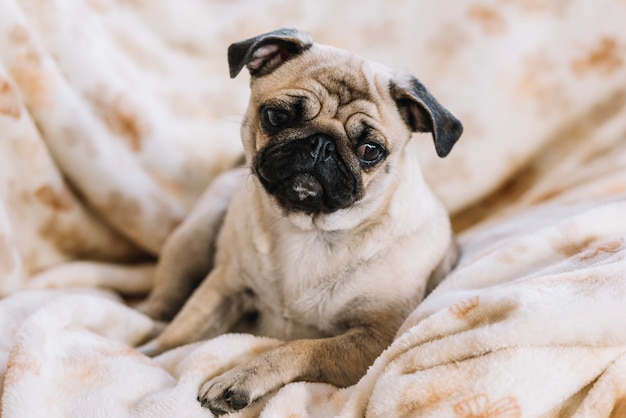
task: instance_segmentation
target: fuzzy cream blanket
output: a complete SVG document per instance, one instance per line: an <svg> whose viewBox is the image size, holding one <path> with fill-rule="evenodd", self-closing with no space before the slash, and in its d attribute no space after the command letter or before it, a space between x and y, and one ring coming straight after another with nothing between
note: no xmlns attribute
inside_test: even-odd
<svg viewBox="0 0 626 418"><path fill-rule="evenodd" d="M195 399L201 381L279 343L274 340L243 335L227 335L173 350L151 360L132 348L154 327L151 320L133 309L150 288L156 261L165 238L187 213L210 180L239 157L238 127L248 96L246 75L230 81L224 52L230 43L286 25L310 31L316 41L341 47L385 64L412 70L465 125L465 133L449 158L438 160L428 135L416 135L411 145L420 156L425 176L450 211L463 251L458 267L409 317L391 344L357 385L341 389L321 384L295 382L236 416L289 417L445 417L468 418L572 417L626 417L626 3L622 0L417 1L413 0L341 2L161 0L0 0L0 345L1 417L210 417Z"/></svg>

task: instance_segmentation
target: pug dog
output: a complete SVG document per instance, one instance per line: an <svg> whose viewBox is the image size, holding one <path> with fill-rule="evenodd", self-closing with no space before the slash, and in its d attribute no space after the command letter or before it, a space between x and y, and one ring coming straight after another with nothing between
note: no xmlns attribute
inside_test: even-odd
<svg viewBox="0 0 626 418"><path fill-rule="evenodd" d="M423 298L427 290L452 268L458 256L447 213L425 183L416 156L405 149L414 132L431 132L437 154L445 158L462 133L462 124L411 74L390 69L339 49L313 43L309 35L295 29L281 29L230 45L227 53L232 78L246 66L251 76L251 98L241 128L246 167L226 173L210 187L193 212L167 242L158 269L156 285L143 310L156 319L167 320L183 305L181 310L156 338L142 347L143 352L153 355L175 347L235 330L282 339L284 343L219 376L208 378L199 389L198 400L216 415L238 411L288 383L297 381L322 382L342 387L355 384L394 337L402 322Z"/></svg>

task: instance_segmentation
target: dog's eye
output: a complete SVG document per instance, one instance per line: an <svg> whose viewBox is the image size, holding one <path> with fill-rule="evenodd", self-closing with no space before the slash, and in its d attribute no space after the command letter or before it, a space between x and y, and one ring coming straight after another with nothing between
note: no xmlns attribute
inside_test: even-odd
<svg viewBox="0 0 626 418"><path fill-rule="evenodd" d="M385 155L385 151L383 147L379 144L371 142L367 142L360 145L357 149L357 155L361 162L367 165L371 165L376 163L380 161Z"/></svg>
<svg viewBox="0 0 626 418"><path fill-rule="evenodd" d="M280 128L285 126L289 123L290 119L290 115L287 111L279 109L273 108L266 108L264 112L265 119L270 126L274 128Z"/></svg>

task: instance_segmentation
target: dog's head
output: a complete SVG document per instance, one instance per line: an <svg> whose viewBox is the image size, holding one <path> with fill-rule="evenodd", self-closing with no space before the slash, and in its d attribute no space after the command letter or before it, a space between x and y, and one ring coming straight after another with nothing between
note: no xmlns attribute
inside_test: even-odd
<svg viewBox="0 0 626 418"><path fill-rule="evenodd" d="M273 196L286 213L300 213L311 215L328 214L351 207L364 199L370 189L381 189L384 177L394 176L393 169L413 132L431 132L438 155L445 158L462 133L462 125L451 113L444 109L417 79L410 74L394 71L341 50L312 43L308 34L292 29L282 29L230 45L228 52L231 78L235 76L246 66L251 74L251 100L242 128L242 137L247 159L266 191Z"/></svg>

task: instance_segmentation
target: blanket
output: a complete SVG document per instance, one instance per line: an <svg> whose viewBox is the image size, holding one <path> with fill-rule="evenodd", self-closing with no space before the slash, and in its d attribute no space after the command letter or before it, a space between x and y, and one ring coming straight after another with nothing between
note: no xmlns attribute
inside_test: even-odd
<svg viewBox="0 0 626 418"><path fill-rule="evenodd" d="M311 32L314 40L347 49L390 66L409 69L464 123L465 133L449 157L438 160L428 135L416 134L409 148L419 156L426 179L449 210L463 252L456 268L408 317L394 339L358 383L345 389L307 381L290 384L232 416L251 417L380 417L401 416L475 418L566 417L626 417L626 17L624 0L467 0L411 0L342 2L161 0L1 0L0 5L0 416L4 417L211 417L195 399L201 382L281 343L277 340L233 333L174 349L151 359L134 349L156 325L134 308L150 290L162 243L185 216L211 180L238 159L241 151L238 133L248 94L246 75L230 81L225 57L228 44L280 27L291 26Z"/></svg>

